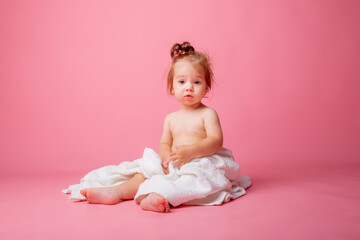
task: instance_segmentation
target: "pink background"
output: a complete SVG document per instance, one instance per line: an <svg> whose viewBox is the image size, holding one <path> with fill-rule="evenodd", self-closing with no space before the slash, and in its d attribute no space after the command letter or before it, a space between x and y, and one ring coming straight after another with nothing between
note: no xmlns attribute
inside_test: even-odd
<svg viewBox="0 0 360 240"><path fill-rule="evenodd" d="M188 40L199 50L209 53L212 59L216 81L215 89L205 103L215 108L220 115L225 138L225 146L231 149L244 170L257 166L270 167L284 166L359 165L360 150L360 99L359 95L360 79L359 57L360 27L360 1L290 1L286 0L264 1L186 1L174 3L170 1L43 1L0 1L0 175L74 172L86 172L94 168L140 157L145 146L157 149L164 117L179 107L175 99L166 93L166 75L170 62L169 49L173 43Z"/></svg>
<svg viewBox="0 0 360 240"><path fill-rule="evenodd" d="M360 147L360 0L327 0L171 1L145 1L7 0L0 1L0 239L210 239L327 239L360 239ZM244 173L250 176L253 184L245 196L217 207L213 206L182 206L171 209L169 215L143 211L133 200L110 206L68 202L67 196L59 191L78 182L85 173L96 168L141 157L144 147L157 148L164 118L169 112L179 109L179 104L166 91L166 75L171 62L169 50L173 43L189 40L197 50L208 52L212 59L216 81L214 89L205 103L217 110L221 119L226 146L232 150Z"/></svg>

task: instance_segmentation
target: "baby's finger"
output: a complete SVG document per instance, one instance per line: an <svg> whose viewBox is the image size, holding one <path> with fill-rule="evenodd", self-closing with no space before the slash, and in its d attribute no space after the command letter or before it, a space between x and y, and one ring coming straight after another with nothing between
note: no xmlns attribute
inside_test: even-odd
<svg viewBox="0 0 360 240"><path fill-rule="evenodd" d="M180 166L183 165L183 162L179 160L178 160L176 165L177 165L178 168L182 167Z"/></svg>
<svg viewBox="0 0 360 240"><path fill-rule="evenodd" d="M181 167L186 164L186 162L182 162L180 166Z"/></svg>

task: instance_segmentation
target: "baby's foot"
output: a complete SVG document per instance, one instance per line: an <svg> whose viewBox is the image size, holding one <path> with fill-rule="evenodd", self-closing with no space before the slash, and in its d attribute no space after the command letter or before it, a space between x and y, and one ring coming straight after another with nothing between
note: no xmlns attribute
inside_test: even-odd
<svg viewBox="0 0 360 240"><path fill-rule="evenodd" d="M140 205L142 209L151 211L164 212L169 212L169 205L165 198L160 195L156 193L150 193L147 197L140 202Z"/></svg>
<svg viewBox="0 0 360 240"><path fill-rule="evenodd" d="M116 187L93 188L85 189L84 189L79 192L86 198L86 199L89 203L104 204L108 204L110 205L119 203L121 201L121 197L120 192Z"/></svg>

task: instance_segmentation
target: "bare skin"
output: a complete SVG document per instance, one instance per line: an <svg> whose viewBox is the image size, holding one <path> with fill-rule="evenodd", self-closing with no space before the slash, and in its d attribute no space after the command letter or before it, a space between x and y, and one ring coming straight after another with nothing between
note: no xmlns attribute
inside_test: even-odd
<svg viewBox="0 0 360 240"><path fill-rule="evenodd" d="M127 181L117 186L112 187L96 188L84 189L79 192L86 198L89 203L108 204L116 204L123 200L133 199L141 183L142 183L147 179L141 174L139 173Z"/></svg>
<svg viewBox="0 0 360 240"><path fill-rule="evenodd" d="M160 195L156 193L150 193L147 197L143 199L140 203L141 208L144 210L159 212L169 212L170 207L169 206L169 205L165 198Z"/></svg>
<svg viewBox="0 0 360 240"><path fill-rule="evenodd" d="M89 203L98 204L104 204L111 205L116 204L124 200L133 199L141 183L147 179L141 174L136 174L134 177L124 183L117 186L112 187L96 188L84 189L79 192L86 198ZM135 201L140 204L141 208L145 210L160 212L169 212L169 205L165 198L160 195L156 193L151 193L146 196L143 196Z"/></svg>
<svg viewBox="0 0 360 240"><path fill-rule="evenodd" d="M168 171L169 162L172 162L175 167L180 168L185 164L195 158L212 155L221 149L223 141L221 127L217 113L212 109L204 105L201 101L208 91L203 72L199 67L186 60L182 60L176 63L173 84L172 92L181 105L181 109L168 115L165 120L162 135L159 146L159 154L162 160L162 166L166 175ZM87 189L82 190L81 193L90 203L113 204L117 204L122 200L133 199L141 183L147 179L141 174L136 174L133 178L122 184L114 187ZM145 210L160 212L169 212L169 204L164 197L156 193L149 193L151 194L141 196L136 199L136 203L140 204L141 208Z"/></svg>
<svg viewBox="0 0 360 240"><path fill-rule="evenodd" d="M172 92L181 105L181 109L168 115L165 120L162 135L159 146L159 154L163 161L164 172L167 173L168 164L171 160L174 166L180 167L195 158L212 155L222 148L223 140L222 132L219 119L217 113L212 109L204 105L201 101L208 91L203 71L191 62L182 60L176 63L175 67Z"/></svg>

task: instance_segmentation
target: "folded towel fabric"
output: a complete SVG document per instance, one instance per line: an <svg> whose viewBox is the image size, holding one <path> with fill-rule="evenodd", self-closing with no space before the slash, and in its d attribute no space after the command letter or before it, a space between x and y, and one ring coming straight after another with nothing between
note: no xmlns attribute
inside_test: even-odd
<svg viewBox="0 0 360 240"><path fill-rule="evenodd" d="M251 182L249 177L245 175L240 175L240 169L238 164L234 162L232 152L224 148L212 156L193 159L179 169L173 167L172 163L169 164L169 174L165 175L162 168L160 156L150 148L145 148L142 158L130 162L128 161L123 162L116 166L115 165L107 166L91 171L82 178L79 184L71 185L62 192L71 194L69 198L72 201L81 201L86 199L80 193L80 189L100 187L106 187L118 185L133 177L137 173L141 173L148 179L141 184L135 197L136 200L139 197L150 193L155 192L163 196L171 205L176 206L181 204L194 205L218 205L239 197L245 194L245 189L251 186Z"/></svg>

